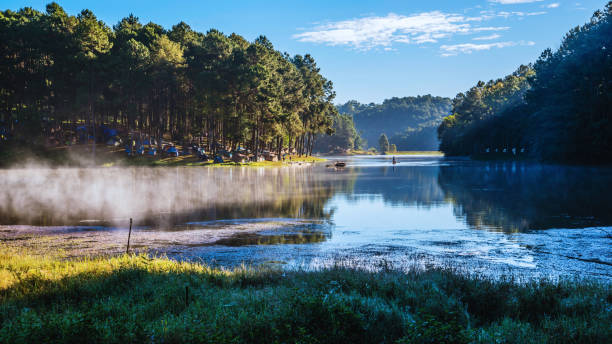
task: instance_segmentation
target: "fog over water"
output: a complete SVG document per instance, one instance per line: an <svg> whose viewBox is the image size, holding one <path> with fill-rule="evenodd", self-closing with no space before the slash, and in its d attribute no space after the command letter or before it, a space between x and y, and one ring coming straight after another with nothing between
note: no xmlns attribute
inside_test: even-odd
<svg viewBox="0 0 612 344"><path fill-rule="evenodd" d="M202 212L200 220L217 218L213 213L229 207L251 212L270 203L289 202L300 195L316 196L315 187L322 187L335 179L333 175L311 173L304 168L297 167L284 169L220 168L69 168L55 169L39 168L0 170L0 224L72 225L94 220L110 222L120 222L132 217L137 221L146 222L168 215L185 215ZM220 214L221 218L228 216L233 219L232 214Z"/></svg>
<svg viewBox="0 0 612 344"><path fill-rule="evenodd" d="M606 168L567 167L513 162L478 162L427 156L400 157L398 165L392 166L388 156L347 158L347 169L337 170L323 164L290 168L67 168L63 169L31 168L0 170L0 241L29 245L39 235L67 239L50 242L48 250L69 249L73 255L123 252L129 218L135 221L133 244L136 248L181 259L198 260L225 266L243 264L276 264L287 267L321 267L343 260L368 269L387 263L399 267L438 265L459 267L467 272L491 275L509 274L531 277L595 278L612 281L612 209L607 195L612 188L612 169Z"/></svg>

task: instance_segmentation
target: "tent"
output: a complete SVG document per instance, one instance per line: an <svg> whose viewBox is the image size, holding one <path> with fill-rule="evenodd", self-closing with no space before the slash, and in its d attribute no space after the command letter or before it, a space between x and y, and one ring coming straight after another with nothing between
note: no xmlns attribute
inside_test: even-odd
<svg viewBox="0 0 612 344"><path fill-rule="evenodd" d="M112 138L118 135L118 131L115 129L109 128L105 126L101 126L102 131L105 139Z"/></svg>
<svg viewBox="0 0 612 344"><path fill-rule="evenodd" d="M179 153L176 147L171 147L173 146L169 147L166 151L169 155L173 155L178 157L179 155Z"/></svg>

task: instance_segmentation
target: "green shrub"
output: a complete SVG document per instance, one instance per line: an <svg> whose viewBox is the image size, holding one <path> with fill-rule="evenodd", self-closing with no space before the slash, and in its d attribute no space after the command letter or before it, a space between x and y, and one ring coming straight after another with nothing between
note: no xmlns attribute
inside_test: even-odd
<svg viewBox="0 0 612 344"><path fill-rule="evenodd" d="M0 247L0 343L185 343L223 343L238 342L261 343L494 343L604 343L612 337L611 290L608 284L585 281L536 282L524 284L467 277L445 270L400 272L389 269L378 273L339 267L318 271L283 271L252 268L241 268L230 271L162 258L126 255L121 257L68 260L30 256Z"/></svg>

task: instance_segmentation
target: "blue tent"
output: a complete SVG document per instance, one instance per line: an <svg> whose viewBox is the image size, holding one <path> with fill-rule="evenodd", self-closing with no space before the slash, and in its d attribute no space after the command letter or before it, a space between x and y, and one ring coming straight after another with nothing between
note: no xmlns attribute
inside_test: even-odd
<svg viewBox="0 0 612 344"><path fill-rule="evenodd" d="M103 125L103 126L100 127L102 130L105 141L106 140L110 138L114 137L118 135L118 131L115 129L109 128Z"/></svg>
<svg viewBox="0 0 612 344"><path fill-rule="evenodd" d="M169 154L177 156L179 156L179 153L177 149L175 148L177 147L169 147L166 152Z"/></svg>

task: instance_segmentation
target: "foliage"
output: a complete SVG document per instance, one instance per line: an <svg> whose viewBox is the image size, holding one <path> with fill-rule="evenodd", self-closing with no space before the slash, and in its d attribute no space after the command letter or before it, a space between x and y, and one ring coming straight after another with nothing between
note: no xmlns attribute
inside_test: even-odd
<svg viewBox="0 0 612 344"><path fill-rule="evenodd" d="M317 134L332 134L332 118L337 114L332 102L335 96L332 83L321 75L313 57L309 55L292 57L277 51L266 37L261 36L251 43L236 34L226 35L212 28L205 34L192 30L184 21L167 30L154 23L143 24L133 15L124 18L111 29L87 9L76 16L69 15L56 3L50 3L45 14L27 7L16 12L9 10L0 12L0 128L3 138L8 137L17 142L32 144L40 137L50 141L79 127L86 127L85 140L103 141L102 124L119 129L125 135L136 132L141 140L155 138L160 146L164 137L181 142L197 141L213 151L221 147L235 149L240 146L250 148L254 153L264 149L280 151L284 148L294 148L301 154L311 154Z"/></svg>
<svg viewBox="0 0 612 344"><path fill-rule="evenodd" d="M389 142L387 137L384 133L382 134L381 134L378 140L379 148L381 153L385 153L385 152L389 151L390 145L389 147Z"/></svg>
<svg viewBox="0 0 612 344"><path fill-rule="evenodd" d="M532 282L517 284L511 281L494 281L459 275L447 270L368 272L339 267L318 271L283 271L262 268L214 269L203 265L138 255L109 258L84 258L69 260L51 257L31 256L4 248L0 253L0 343L36 342L143 343L157 342L170 343L282 342L315 343L430 343L507 342L604 343L612 336L610 308L612 296L609 286L591 282Z"/></svg>
<svg viewBox="0 0 612 344"><path fill-rule="evenodd" d="M359 135L356 130L351 116L346 114L338 114L333 117L333 127L332 125L333 135L326 135L322 134L317 138L317 142L314 149L321 152L330 152L336 150L349 150L361 148L361 143Z"/></svg>
<svg viewBox="0 0 612 344"><path fill-rule="evenodd" d="M576 163L612 163L612 83L612 2L609 2L604 10L596 12L588 23L570 30L555 53L550 49L545 50L533 65L522 66L514 73L504 78L486 83L480 82L466 93L459 93L453 101L452 114L444 119L438 130L441 142L440 149L449 155L475 155L513 157L522 155L542 160Z"/></svg>
<svg viewBox="0 0 612 344"><path fill-rule="evenodd" d="M403 133L394 135L390 138L390 142L396 143L400 150L438 150L440 143L437 136L437 126L441 123L441 118L440 120L426 124L417 128L406 128Z"/></svg>
<svg viewBox="0 0 612 344"><path fill-rule="evenodd" d="M532 66L521 66L512 74L507 76L503 79L492 80L486 83L481 81L467 92L458 94L453 100L453 107L452 114L444 118L438 129L441 142L440 150L449 155L467 155L473 152L484 152L488 149L496 149L500 150L511 147L522 147L518 136L508 127L516 123L517 116L513 116L517 108L523 104L523 96L529 87L528 78L534 74ZM500 130L491 130L492 124L499 122L498 117L507 118L507 124Z"/></svg>
<svg viewBox="0 0 612 344"><path fill-rule="evenodd" d="M338 112L352 115L357 129L364 140L373 143L378 142L379 136L383 133L389 134L390 142L396 144L399 150L437 150L438 144L435 128L450 111L451 101L447 98L427 95L423 96L386 99L382 104L361 104L354 100L338 106Z"/></svg>

